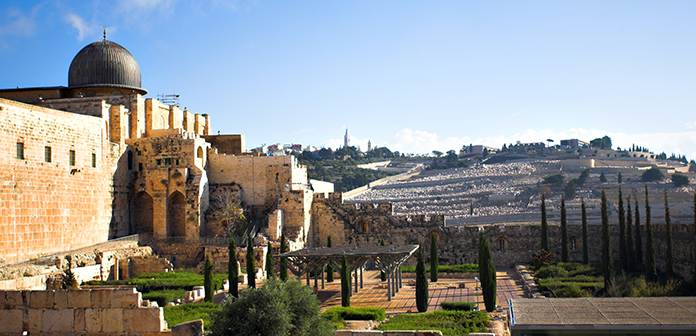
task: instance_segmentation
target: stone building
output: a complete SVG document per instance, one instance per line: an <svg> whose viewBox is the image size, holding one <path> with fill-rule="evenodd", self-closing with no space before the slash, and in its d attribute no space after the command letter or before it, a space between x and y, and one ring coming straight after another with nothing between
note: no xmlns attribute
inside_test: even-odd
<svg viewBox="0 0 696 336"><path fill-rule="evenodd" d="M68 86L0 89L0 142L4 150L0 152L0 263L10 263L83 247L132 234L142 234L150 237L161 254L185 255L188 262L202 259L200 237L219 235L219 228L205 220L211 194L229 189L242 200L242 205L258 214L259 227L272 240L276 240L284 230L297 248L303 247L309 233L310 213L313 192L308 183L306 169L291 156L269 157L245 152L244 135L210 135L210 117L206 114L198 114L144 96L138 63L130 52L116 43L105 39L85 46L73 59L68 72Z"/></svg>

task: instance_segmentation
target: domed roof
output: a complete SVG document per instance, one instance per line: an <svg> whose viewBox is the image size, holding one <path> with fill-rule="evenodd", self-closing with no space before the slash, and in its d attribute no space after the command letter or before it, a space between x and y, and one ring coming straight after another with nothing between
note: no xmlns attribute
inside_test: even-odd
<svg viewBox="0 0 696 336"><path fill-rule="evenodd" d="M117 87L133 89L144 91L141 87L141 73L137 62L130 52L120 45L116 43L106 40L102 40L90 44L85 47L76 55L71 64L69 70L68 86L71 88L86 87Z"/></svg>

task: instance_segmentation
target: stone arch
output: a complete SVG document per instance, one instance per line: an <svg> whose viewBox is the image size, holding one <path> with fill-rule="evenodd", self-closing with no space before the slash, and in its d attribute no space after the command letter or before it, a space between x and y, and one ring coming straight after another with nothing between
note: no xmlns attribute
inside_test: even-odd
<svg viewBox="0 0 696 336"><path fill-rule="evenodd" d="M359 223L359 231L362 233L369 233L369 225L367 221L365 220L361 220Z"/></svg>
<svg viewBox="0 0 696 336"><path fill-rule="evenodd" d="M504 237L500 236L496 241L496 246L498 250L506 250L509 248L508 245L508 240Z"/></svg>
<svg viewBox="0 0 696 336"><path fill-rule="evenodd" d="M569 243L570 250L577 250L580 245L580 241L578 237L576 236L572 236Z"/></svg>
<svg viewBox="0 0 696 336"><path fill-rule="evenodd" d="M197 158L203 159L204 157L204 152L201 146L200 145L197 149Z"/></svg>
<svg viewBox="0 0 696 336"><path fill-rule="evenodd" d="M131 231L134 233L154 234L153 215L153 198L146 192L140 192L135 195L130 204L130 219Z"/></svg>
<svg viewBox="0 0 696 336"><path fill-rule="evenodd" d="M180 191L175 191L169 196L167 212L167 238L176 237L186 237L186 200L184 195Z"/></svg>

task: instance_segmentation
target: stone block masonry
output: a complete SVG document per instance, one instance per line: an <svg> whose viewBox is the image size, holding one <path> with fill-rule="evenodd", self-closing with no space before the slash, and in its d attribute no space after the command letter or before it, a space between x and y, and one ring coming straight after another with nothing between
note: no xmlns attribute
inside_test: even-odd
<svg viewBox="0 0 696 336"><path fill-rule="evenodd" d="M126 204L124 193L119 192L119 156L124 147L119 144L110 142L105 133L105 119L97 117L61 111L0 99L0 165L0 262L12 262L102 242L107 240L111 231L117 232L119 227L128 227L127 219L120 215L125 210L113 205Z"/></svg>
<svg viewBox="0 0 696 336"><path fill-rule="evenodd" d="M133 288L124 289L90 289L63 291L0 291L0 336L21 335L26 332L32 335L37 334L51 336L78 335L152 335L170 335L171 331L167 330L167 325L164 320L162 307L144 307L141 294Z"/></svg>

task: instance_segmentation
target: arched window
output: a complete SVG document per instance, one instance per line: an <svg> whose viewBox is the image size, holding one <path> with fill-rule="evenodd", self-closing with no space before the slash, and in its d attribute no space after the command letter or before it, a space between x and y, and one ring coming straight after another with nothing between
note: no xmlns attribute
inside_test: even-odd
<svg viewBox="0 0 696 336"><path fill-rule="evenodd" d="M361 233L369 233L369 225L366 220L362 220L359 224L359 229Z"/></svg>
<svg viewBox="0 0 696 336"><path fill-rule="evenodd" d="M180 191L174 191L169 198L169 202L167 212L167 237L186 237L186 202L185 197Z"/></svg>
<svg viewBox="0 0 696 336"><path fill-rule="evenodd" d="M507 250L508 248L508 243L507 239L503 237L499 237L497 240L497 246L498 250Z"/></svg>
<svg viewBox="0 0 696 336"><path fill-rule="evenodd" d="M570 250L574 250L577 249L580 244L578 237L574 236L572 236L570 240Z"/></svg>

